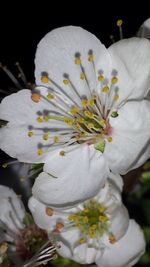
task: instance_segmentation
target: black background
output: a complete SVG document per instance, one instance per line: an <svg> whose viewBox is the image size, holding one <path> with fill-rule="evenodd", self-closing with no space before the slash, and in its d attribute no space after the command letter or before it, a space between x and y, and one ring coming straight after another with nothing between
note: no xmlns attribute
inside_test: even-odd
<svg viewBox="0 0 150 267"><path fill-rule="evenodd" d="M41 38L49 31L57 27L69 25L75 25L80 26L92 32L107 46L111 45L110 35L114 35L115 41L119 40L119 32L116 23L117 19L123 19L123 34L125 38L134 36L140 26L150 15L150 7L144 2L136 3L133 10L128 16L123 13L125 10L121 1L118 5L113 1L113 10L108 1L104 7L101 1L90 1L90 3L81 1L50 1L39 1L38 4L33 2L21 1L14 7L14 3L5 2L4 6L1 5L0 40L0 61L14 71L14 62L19 61L29 81L34 81L34 57L37 45ZM24 190L10 170L0 168L0 184L7 184L14 188L16 192L25 195ZM6 90L10 83L7 78L0 69L0 88ZM0 155L1 159L0 162L1 164L9 158L2 152ZM127 5L127 9L130 10L130 5ZM144 9L144 15L142 15L142 9ZM119 6L121 11L117 11Z"/></svg>

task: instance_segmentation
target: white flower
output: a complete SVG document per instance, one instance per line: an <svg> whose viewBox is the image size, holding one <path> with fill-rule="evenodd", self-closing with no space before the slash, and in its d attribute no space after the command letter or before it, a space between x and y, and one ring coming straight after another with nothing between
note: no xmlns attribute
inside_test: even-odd
<svg viewBox="0 0 150 267"><path fill-rule="evenodd" d="M141 25L137 34L139 37L144 38L150 39L150 18L148 18L148 19L144 21L142 25Z"/></svg>
<svg viewBox="0 0 150 267"><path fill-rule="evenodd" d="M47 180L51 188L54 184L59 192L62 183L66 182L66 196L69 188L70 193L85 185L85 189L80 198L84 199L93 196L98 189L103 185L109 168L115 173L124 173L142 164L150 156L147 147L149 142L150 122L150 103L144 100L149 88L150 78L150 43L145 39L133 38L120 41L107 49L101 43L95 36L79 27L70 26L57 29L47 34L41 41L38 46L35 61L36 68L35 73L37 87L32 93L28 90L22 90L16 94L6 97L2 102L0 108L1 119L8 121L7 125L0 130L0 147L11 156L17 158L21 161L33 163L41 162L45 163L44 171L61 179L46 179L46 174L41 174L36 186L43 184ZM69 185L74 181L74 189Z"/></svg>
<svg viewBox="0 0 150 267"><path fill-rule="evenodd" d="M21 265L22 260L30 259L34 252L35 253L38 248L43 245L44 241L47 242L47 236L46 232L38 228L34 223L33 219L26 213L22 202L18 196L17 196L13 190L5 186L0 185L0 243L5 244L8 242L8 255L13 262L20 262ZM14 252L13 254L10 252Z"/></svg>
<svg viewBox="0 0 150 267"><path fill-rule="evenodd" d="M133 221L129 219L128 213L121 201L121 183L117 187L113 181L108 181L105 186L95 197L84 202L72 208L66 209L54 208L44 205L33 197L29 201L29 207L38 226L47 230L50 236L55 237L60 247L57 252L63 256L74 260L83 264L90 264L96 262L96 264L102 267L119 267L130 266L138 260L145 248L145 243L142 231L140 230L138 225ZM116 180L120 180L118 176Z"/></svg>

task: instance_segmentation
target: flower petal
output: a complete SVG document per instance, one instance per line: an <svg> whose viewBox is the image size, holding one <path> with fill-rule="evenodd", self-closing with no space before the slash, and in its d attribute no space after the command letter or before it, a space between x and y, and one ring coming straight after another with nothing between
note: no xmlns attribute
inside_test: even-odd
<svg viewBox="0 0 150 267"><path fill-rule="evenodd" d="M25 211L22 203L18 196L17 196L13 190L8 187L0 185L0 215L1 213L0 220L0 225L5 227L5 226L11 230L9 231L14 231L15 233L19 230L18 229L24 228L23 227L22 221L25 215Z"/></svg>
<svg viewBox="0 0 150 267"><path fill-rule="evenodd" d="M139 29L138 34L137 32L138 37L150 39L150 18L148 18L148 19L144 21L144 22Z"/></svg>
<svg viewBox="0 0 150 267"><path fill-rule="evenodd" d="M55 131L61 128L65 129L66 127L65 123L59 121L55 121L47 122L43 121L42 123L37 122L37 118L46 110L51 111L51 113L56 111L56 109L50 102L43 99L40 100L39 103L34 103L31 99L31 91L25 89L20 91L5 98L0 105L0 118L9 122L8 124L0 129L0 145L1 149L8 153L11 157L18 158L20 161L25 162L33 163L40 162L45 162L45 158L47 157L47 153L51 148L49 142L53 141L46 141L49 143L44 143L47 142L43 140L43 135L47 128L47 131L52 130L52 136L56 134ZM44 153L42 155L38 155L37 152L39 145L44 145ZM47 89L43 88L40 88L41 92L43 96L47 93ZM28 134L30 131L33 133L33 137L29 137Z"/></svg>
<svg viewBox="0 0 150 267"><path fill-rule="evenodd" d="M118 85L119 89L120 101L127 99L143 99L146 95L150 87L150 43L148 40L139 38L131 38L129 39L125 39L118 42L110 46L108 50L111 56L112 62L113 67L118 71Z"/></svg>
<svg viewBox="0 0 150 267"><path fill-rule="evenodd" d="M95 262L96 255L97 253L97 249L90 247L89 248L87 244L83 244L78 246L74 249L73 254L73 260L82 264L90 264Z"/></svg>
<svg viewBox="0 0 150 267"><path fill-rule="evenodd" d="M95 195L100 189L104 184L108 173L108 169L106 164L100 152L95 150L93 146L81 145L77 148L67 153L63 157L59 155L59 150L54 153L51 156L44 166L44 171L48 173L42 173L35 181L33 188L33 195L39 200L49 205L61 207L62 205L71 206L84 200Z"/></svg>
<svg viewBox="0 0 150 267"><path fill-rule="evenodd" d="M110 228L110 230L117 240L118 240L123 237L123 236L126 232L129 225L129 215L127 210L124 205L119 206L121 207L116 207L116 208L112 213L110 217L111 223L109 230Z"/></svg>
<svg viewBox="0 0 150 267"><path fill-rule="evenodd" d="M97 258L95 263L99 266L104 267L117 267L132 266L131 264L132 262L136 263L144 252L145 250L145 242L143 233L139 226L134 220L130 220L130 223L127 231L125 235L118 241L114 244L113 244L108 248L105 249L104 253L102 258Z"/></svg>
<svg viewBox="0 0 150 267"><path fill-rule="evenodd" d="M91 54L94 59L94 64L96 67L96 69L102 69L106 72L108 71L110 62L110 58L109 54L107 50L95 36L89 32L79 27L68 26L66 27L59 28L50 32L42 39L38 45L35 61L36 70L35 71L36 83L41 85L41 75L45 73L48 74L49 80L48 86L50 85L57 91L62 95L63 90L68 93L70 97L79 102L79 96L90 96L90 89L96 88L96 83L97 77L92 63L88 59ZM62 81L68 76L70 82L67 87ZM75 64L75 59L80 58L82 64ZM83 71L84 75L85 73L86 79L81 79L80 75ZM75 90L78 92L78 94L75 93ZM73 89L73 85L75 89Z"/></svg>
<svg viewBox="0 0 150 267"><path fill-rule="evenodd" d="M150 102L145 100L136 102L136 101L127 102L118 112L119 116L116 118L110 118L110 123L112 127L112 135L113 141L106 145L104 155L108 161L109 168L115 173L119 173L124 174L130 170L135 168L138 161L138 166L144 163L150 155L150 150L149 152L148 147L150 140Z"/></svg>

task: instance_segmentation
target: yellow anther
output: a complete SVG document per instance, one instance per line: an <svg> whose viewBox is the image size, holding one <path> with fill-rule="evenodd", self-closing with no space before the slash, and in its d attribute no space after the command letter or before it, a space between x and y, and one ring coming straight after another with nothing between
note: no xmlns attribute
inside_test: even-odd
<svg viewBox="0 0 150 267"><path fill-rule="evenodd" d="M92 105L90 106L94 105L94 100L96 99L92 98L88 100L88 106L89 106Z"/></svg>
<svg viewBox="0 0 150 267"><path fill-rule="evenodd" d="M99 217L99 221L103 223L107 221L108 220L107 216L103 215L100 215Z"/></svg>
<svg viewBox="0 0 150 267"><path fill-rule="evenodd" d="M113 140L111 136L110 135L107 139L108 142L112 142L112 140Z"/></svg>
<svg viewBox="0 0 150 267"><path fill-rule="evenodd" d="M106 211L106 207L99 207L99 209L100 213L104 213Z"/></svg>
<svg viewBox="0 0 150 267"><path fill-rule="evenodd" d="M44 133L42 137L44 141L45 139L45 141L48 140L49 136L48 133Z"/></svg>
<svg viewBox="0 0 150 267"><path fill-rule="evenodd" d="M104 93L108 93L109 91L109 87L108 86L104 86L102 89L103 94Z"/></svg>
<svg viewBox="0 0 150 267"><path fill-rule="evenodd" d="M68 216L68 220L71 221L75 221L79 218L78 217L76 214L72 214Z"/></svg>
<svg viewBox="0 0 150 267"><path fill-rule="evenodd" d="M64 79L63 82L66 86L67 85L69 84L69 80L68 79Z"/></svg>
<svg viewBox="0 0 150 267"><path fill-rule="evenodd" d="M54 99L54 95L50 93L48 93L47 96L48 99L50 100Z"/></svg>
<svg viewBox="0 0 150 267"><path fill-rule="evenodd" d="M104 77L101 73L98 77L98 81L103 81L104 79Z"/></svg>
<svg viewBox="0 0 150 267"><path fill-rule="evenodd" d="M88 123L87 125L89 129L90 127L90 129L94 127L94 124L93 123Z"/></svg>
<svg viewBox="0 0 150 267"><path fill-rule="evenodd" d="M89 220L87 216L84 216L82 219L83 223L88 223Z"/></svg>
<svg viewBox="0 0 150 267"><path fill-rule="evenodd" d="M31 131L28 132L28 137L32 137L33 136L33 132Z"/></svg>
<svg viewBox="0 0 150 267"><path fill-rule="evenodd" d="M92 54L89 54L88 57L88 61L93 62L94 58Z"/></svg>
<svg viewBox="0 0 150 267"><path fill-rule="evenodd" d="M84 244L86 241L84 238L80 238L79 242L80 244Z"/></svg>
<svg viewBox="0 0 150 267"><path fill-rule="evenodd" d="M98 98L96 97L98 96L94 95L91 97L95 100Z"/></svg>
<svg viewBox="0 0 150 267"><path fill-rule="evenodd" d="M96 229L91 229L90 227L89 232L90 233L88 233L90 238L95 238L96 234Z"/></svg>
<svg viewBox="0 0 150 267"><path fill-rule="evenodd" d="M53 209L49 207L46 207L45 211L48 216L52 216L53 214Z"/></svg>
<svg viewBox="0 0 150 267"><path fill-rule="evenodd" d="M38 122L40 123L44 121L43 118L44 117L38 117L37 119L37 123Z"/></svg>
<svg viewBox="0 0 150 267"><path fill-rule="evenodd" d="M119 95L117 93L114 97L114 101L117 102L119 99Z"/></svg>
<svg viewBox="0 0 150 267"><path fill-rule="evenodd" d="M38 148L37 153L39 156L43 154L43 150L41 149L39 149Z"/></svg>
<svg viewBox="0 0 150 267"><path fill-rule="evenodd" d="M32 93L31 96L32 101L36 103L38 103L39 102L41 97L39 93Z"/></svg>
<svg viewBox="0 0 150 267"><path fill-rule="evenodd" d="M75 228L76 226L79 230L81 228L81 224L79 223L75 224Z"/></svg>
<svg viewBox="0 0 150 267"><path fill-rule="evenodd" d="M100 125L104 128L106 126L106 122L103 118L101 121L100 119Z"/></svg>
<svg viewBox="0 0 150 267"><path fill-rule="evenodd" d="M116 23L118 27L121 27L123 23L123 20L120 19L116 21L118 22Z"/></svg>
<svg viewBox="0 0 150 267"><path fill-rule="evenodd" d="M85 109L88 105L88 100L84 99L82 99L81 102L82 105Z"/></svg>
<svg viewBox="0 0 150 267"><path fill-rule="evenodd" d="M57 222L56 224L56 228L57 230L61 230L64 226L65 225L61 222Z"/></svg>
<svg viewBox="0 0 150 267"><path fill-rule="evenodd" d="M97 229L97 225L95 224L94 224L90 226L90 229L95 230Z"/></svg>
<svg viewBox="0 0 150 267"><path fill-rule="evenodd" d="M74 120L67 117L64 117L64 122L70 126L72 126L74 122Z"/></svg>
<svg viewBox="0 0 150 267"><path fill-rule="evenodd" d="M70 111L72 115L76 115L79 111L79 108L75 106L72 106L70 110Z"/></svg>
<svg viewBox="0 0 150 267"><path fill-rule="evenodd" d="M64 152L63 150L59 152L60 157L61 156L65 156L65 150Z"/></svg>
<svg viewBox="0 0 150 267"><path fill-rule="evenodd" d="M74 63L78 65L82 64L81 63L81 59L78 57L76 58L75 59Z"/></svg>
<svg viewBox="0 0 150 267"><path fill-rule="evenodd" d="M43 75L42 77L41 75L41 82L44 83L48 83L49 81L49 79L47 75Z"/></svg>
<svg viewBox="0 0 150 267"><path fill-rule="evenodd" d="M112 76L111 82L113 85L117 83L118 81L118 79L115 75L113 78Z"/></svg>
<svg viewBox="0 0 150 267"><path fill-rule="evenodd" d="M58 143L59 141L60 140L58 136L54 136L53 141L55 142L53 143Z"/></svg>
<svg viewBox="0 0 150 267"><path fill-rule="evenodd" d="M81 125L77 122L75 125L76 128L79 129L81 128Z"/></svg>
<svg viewBox="0 0 150 267"><path fill-rule="evenodd" d="M109 241L111 244L115 244L117 241L114 235L112 233L109 237Z"/></svg>
<svg viewBox="0 0 150 267"><path fill-rule="evenodd" d="M80 74L80 79L83 80L85 79L85 75L82 71Z"/></svg>
<svg viewBox="0 0 150 267"><path fill-rule="evenodd" d="M88 207L87 209L86 207L84 210L85 213L88 213L89 211Z"/></svg>
<svg viewBox="0 0 150 267"><path fill-rule="evenodd" d="M84 115L88 117L89 118L93 118L94 117L93 113L92 113L89 111L84 111Z"/></svg>

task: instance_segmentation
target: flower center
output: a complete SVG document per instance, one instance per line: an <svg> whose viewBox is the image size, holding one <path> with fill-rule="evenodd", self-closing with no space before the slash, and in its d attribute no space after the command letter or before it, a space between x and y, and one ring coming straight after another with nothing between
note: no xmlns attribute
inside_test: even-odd
<svg viewBox="0 0 150 267"><path fill-rule="evenodd" d="M69 75L65 73L62 78L62 86L53 81L47 72L41 72L41 81L43 85L36 88L36 91L31 94L31 100L37 105L42 101L49 102L51 106L49 110L45 110L38 112L39 116L35 119L42 127L42 123L49 125L55 122L56 128L51 132L51 127L43 127L42 139L38 146L37 154L42 155L45 147L49 147L41 142L50 141L50 148L63 147L85 143L89 145L93 144L98 151L104 152L105 145L106 141L112 142L112 129L109 120L110 116L114 118L118 116L116 104L119 98L119 89L117 85L118 82L117 71L113 70L111 79L105 78L103 70L96 71L93 52L91 48L87 54L87 59L89 66L94 74L94 78L96 89L91 88L90 82L88 79L88 75L83 67L81 53L75 53L74 63L77 69L79 76L78 78L83 86L87 88L87 95L80 95L79 89L75 87ZM36 128L32 126L29 127L28 137L32 137ZM65 150L61 150L60 156L65 156ZM41 92L43 87L47 94ZM58 135L53 134L55 129L58 134ZM68 93L68 90L71 90L71 94ZM63 88L67 88L67 90Z"/></svg>
<svg viewBox="0 0 150 267"><path fill-rule="evenodd" d="M81 234L80 242L82 243L87 239L85 238L90 238L92 239L96 237L101 237L104 233L108 231L108 223L109 219L105 213L106 209L106 208L98 203L94 200L90 200L84 205L83 210L79 211L78 213L72 214L68 216L68 220L73 223L76 228L78 228Z"/></svg>

